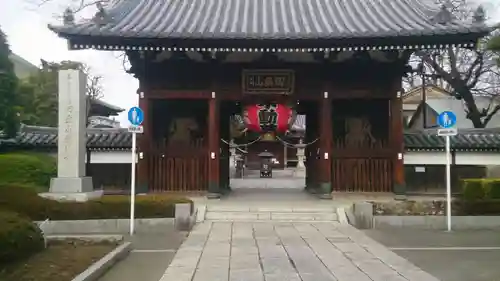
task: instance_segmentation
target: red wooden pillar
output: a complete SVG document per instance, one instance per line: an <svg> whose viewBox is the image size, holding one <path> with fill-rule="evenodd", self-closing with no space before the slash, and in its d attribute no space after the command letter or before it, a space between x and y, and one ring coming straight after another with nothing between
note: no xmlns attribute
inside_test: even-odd
<svg viewBox="0 0 500 281"><path fill-rule="evenodd" d="M404 130L403 126L402 105L402 99L400 90L398 89L395 97L391 99L390 103L391 133L392 145L394 153L393 166L393 191L395 194L396 199L405 199L406 197L405 170L404 172Z"/></svg>
<svg viewBox="0 0 500 281"><path fill-rule="evenodd" d="M332 104L329 92L325 91L321 99L319 122L320 131L319 140L319 149L320 153L318 161L319 175L319 188L318 192L321 198L328 199L332 199L332 162L331 158L332 146Z"/></svg>
<svg viewBox="0 0 500 281"><path fill-rule="evenodd" d="M209 103L208 116L208 154L209 159L208 166L209 173L208 178L209 182L208 187L208 198L220 198L220 179L219 166L220 148L219 125L219 103L215 92L212 92L211 96L208 102Z"/></svg>
<svg viewBox="0 0 500 281"><path fill-rule="evenodd" d="M143 193L155 187L150 186L149 177L149 161L151 158L150 151L151 133L152 135L151 122L150 99L147 98L145 92L141 89L138 90L139 100L139 106L143 111L144 115L143 128L144 129L143 134L138 134L138 143L137 151L138 155L137 172L137 182L138 192Z"/></svg>

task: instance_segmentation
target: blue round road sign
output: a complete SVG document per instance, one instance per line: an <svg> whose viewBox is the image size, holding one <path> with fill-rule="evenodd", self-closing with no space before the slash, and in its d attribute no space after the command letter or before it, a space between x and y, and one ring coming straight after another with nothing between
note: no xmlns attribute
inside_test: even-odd
<svg viewBox="0 0 500 281"><path fill-rule="evenodd" d="M449 111L445 111L438 115L438 125L442 128L451 128L455 126L456 124L456 116L453 112Z"/></svg>
<svg viewBox="0 0 500 281"><path fill-rule="evenodd" d="M131 124L131 125L138 126L142 124L144 120L144 114L142 110L138 107L132 107L128 112L128 119Z"/></svg>

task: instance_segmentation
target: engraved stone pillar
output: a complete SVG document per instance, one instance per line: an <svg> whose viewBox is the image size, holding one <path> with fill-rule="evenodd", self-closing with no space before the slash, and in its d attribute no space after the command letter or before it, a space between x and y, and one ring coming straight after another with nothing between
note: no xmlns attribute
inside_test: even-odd
<svg viewBox="0 0 500 281"><path fill-rule="evenodd" d="M93 185L92 178L85 176L86 125L86 76L81 70L60 70L58 84L59 89L58 100L58 173L57 178L51 179L50 188L50 192L41 195L43 196L59 200L85 201L102 195L102 191L93 191Z"/></svg>

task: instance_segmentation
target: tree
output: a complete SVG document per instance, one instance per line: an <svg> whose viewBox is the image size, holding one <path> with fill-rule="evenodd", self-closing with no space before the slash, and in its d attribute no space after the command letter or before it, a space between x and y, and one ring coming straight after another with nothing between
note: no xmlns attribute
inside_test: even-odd
<svg viewBox="0 0 500 281"><path fill-rule="evenodd" d="M410 64L415 64L415 60L421 62L420 68L419 72L426 71L430 71L432 75L424 76L426 83L437 84L452 94L452 96L458 99L463 100L466 116L473 124L474 128L484 128L495 114L500 111L500 104L498 101L500 85L500 70L494 59L494 53L487 48L488 37L481 41L476 49L470 49L450 47L443 50L433 51L417 51L411 59ZM477 24L484 24L486 20L485 9L481 6L474 8L471 5L471 1L465 0L442 0L443 10L449 11L451 16L460 20L467 21L473 21ZM417 84L422 84L421 73L413 72L406 81L413 86L417 86ZM476 100L478 96L487 97L491 101L489 105L482 108L478 106Z"/></svg>
<svg viewBox="0 0 500 281"><path fill-rule="evenodd" d="M101 98L103 93L101 83L101 76L93 75L89 67L82 63L73 61L49 62L42 60L41 67L39 71L21 82L18 88L18 95L22 105L22 110L20 114L22 122L28 125L49 126L58 126L58 71L68 69L78 69L87 74L87 115L87 121L92 102Z"/></svg>
<svg viewBox="0 0 500 281"><path fill-rule="evenodd" d="M0 130L2 137L6 137L9 138L15 136L18 130L19 122L17 114L19 108L17 102L16 89L18 80L15 74L13 65L9 58L11 51L7 41L6 35L5 35L0 28Z"/></svg>
<svg viewBox="0 0 500 281"><path fill-rule="evenodd" d="M500 35L495 35L497 36L493 36L488 42L488 46L487 44L488 49L494 53L496 59L497 65L500 65Z"/></svg>

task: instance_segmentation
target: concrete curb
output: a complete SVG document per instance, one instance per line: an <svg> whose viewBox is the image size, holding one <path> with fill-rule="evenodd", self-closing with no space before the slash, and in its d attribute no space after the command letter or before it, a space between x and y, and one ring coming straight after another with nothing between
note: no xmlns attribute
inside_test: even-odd
<svg viewBox="0 0 500 281"><path fill-rule="evenodd" d="M75 239L83 241L96 242L123 242L125 238L121 235L98 235L90 234L88 235L47 235L46 238L49 241L58 241L70 239Z"/></svg>
<svg viewBox="0 0 500 281"><path fill-rule="evenodd" d="M206 205L201 205L196 207L197 213L196 223L200 223L206 220L205 219L205 218L207 207Z"/></svg>
<svg viewBox="0 0 500 281"><path fill-rule="evenodd" d="M374 216L373 221L373 228L381 228L389 226L392 227L409 227L429 229L446 229L446 216ZM500 228L500 216L452 216L451 219L453 229L496 229Z"/></svg>
<svg viewBox="0 0 500 281"><path fill-rule="evenodd" d="M340 224L345 225L349 224L349 221L347 216L346 211L344 207L338 207L337 210L338 219Z"/></svg>
<svg viewBox="0 0 500 281"><path fill-rule="evenodd" d="M446 216L401 216L391 215L387 216L381 215L374 215L372 209L371 203L367 202L358 202L345 209L345 213L348 219L349 224L359 229L379 228L390 227L399 227L427 229L446 229ZM462 230L469 229L496 229L500 228L500 216L452 216L451 220L453 229L458 229ZM356 210L356 206L363 206L363 212L357 212ZM366 222L361 225L360 221Z"/></svg>
<svg viewBox="0 0 500 281"><path fill-rule="evenodd" d="M128 233L130 221L129 219L105 219L103 220L73 220L55 221L35 222L38 224L45 235L79 234L105 234ZM135 227L137 232L146 232L153 227L169 227L174 225L174 218L154 218L150 219L135 219Z"/></svg>
<svg viewBox="0 0 500 281"><path fill-rule="evenodd" d="M126 257L130 253L131 249L131 242L125 242L117 247L111 252L106 255L98 261L93 264L83 272L71 280L74 281L95 281L100 277L111 267L120 260Z"/></svg>

